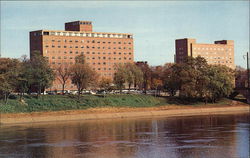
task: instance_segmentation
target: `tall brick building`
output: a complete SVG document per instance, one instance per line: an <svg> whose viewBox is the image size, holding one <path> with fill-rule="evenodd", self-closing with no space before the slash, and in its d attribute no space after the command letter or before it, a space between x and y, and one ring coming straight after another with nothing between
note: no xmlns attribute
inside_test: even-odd
<svg viewBox="0 0 250 158"><path fill-rule="evenodd" d="M75 21L73 22L65 23L65 31L57 30L42 30L34 31L30 32L30 54L31 58L34 51L40 51L42 55L48 58L51 67L55 68L62 64L72 65L75 61L75 57L81 54L85 55L86 62L102 77L113 78L115 70L114 64L119 63L130 63L134 62L133 34L123 33L115 33L93 32L92 22L88 21ZM61 90L62 88L60 83L56 80L50 90ZM75 89L74 85L73 85L69 81L65 89Z"/></svg>
<svg viewBox="0 0 250 158"><path fill-rule="evenodd" d="M196 39L191 39L185 38L183 39L177 39L175 42L176 52L175 57L175 61L176 63L180 63L184 61L187 56L195 57L199 56L203 57L207 60L208 64L218 64L225 65L233 69L235 68L234 59L234 41L230 40L227 40L215 41L214 44L204 44L196 43Z"/></svg>

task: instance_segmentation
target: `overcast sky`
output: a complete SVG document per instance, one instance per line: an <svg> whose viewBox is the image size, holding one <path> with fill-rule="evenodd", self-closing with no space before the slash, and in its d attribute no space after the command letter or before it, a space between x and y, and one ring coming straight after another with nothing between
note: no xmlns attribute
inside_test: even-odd
<svg viewBox="0 0 250 158"><path fill-rule="evenodd" d="M33 1L21 1L17 2L11 1L1 1L1 51L2 57L12 57L17 58L25 54L29 55L29 31L44 29L53 30L64 30L64 23L79 20L93 21L93 30L96 32L106 32L129 33L134 34L135 61L148 61L150 65L160 65L169 62L174 62L175 44L175 39L186 38L195 38L198 43L212 43L216 40L235 40L235 60L236 64L241 66L246 67L246 60L244 61L243 56L249 49L249 1L200 1L202 2L194 1L135 1L108 1L104 2L100 1L89 2L79 1L41 1L37 2Z"/></svg>

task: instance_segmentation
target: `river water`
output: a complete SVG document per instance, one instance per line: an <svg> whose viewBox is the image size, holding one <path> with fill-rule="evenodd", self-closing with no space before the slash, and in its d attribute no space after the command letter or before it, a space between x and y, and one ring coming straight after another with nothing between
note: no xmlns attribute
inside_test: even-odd
<svg viewBox="0 0 250 158"><path fill-rule="evenodd" d="M84 158L249 158L249 131L250 127L249 118L249 114L241 114L239 115L202 116L162 118L121 119L113 120L83 121L56 123L9 126L0 126L0 157L29 158L71 158L75 157Z"/></svg>

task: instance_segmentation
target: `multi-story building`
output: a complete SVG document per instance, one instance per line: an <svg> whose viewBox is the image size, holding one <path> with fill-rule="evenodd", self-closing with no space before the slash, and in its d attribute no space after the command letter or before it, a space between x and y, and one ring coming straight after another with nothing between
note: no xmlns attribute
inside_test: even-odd
<svg viewBox="0 0 250 158"><path fill-rule="evenodd" d="M196 43L196 39L191 39L185 38L183 39L177 39L175 42L176 52L175 57L175 61L176 63L180 63L184 61L188 56L195 57L200 56L205 58L209 65L210 64L218 64L225 65L233 69L235 68L234 59L234 41L232 40L227 40L215 41L214 44L204 44Z"/></svg>
<svg viewBox="0 0 250 158"><path fill-rule="evenodd" d="M42 30L34 31L30 32L30 52L31 58L34 51L40 51L42 55L48 58L50 65L54 68L63 64L72 65L75 61L75 57L81 54L85 55L85 60L101 77L112 78L114 74L115 70L114 65L118 63L130 63L134 62L133 34L123 33L112 33L96 32L92 32L92 22L88 21L75 21L73 22L65 23L65 31L55 30ZM51 90L58 90L62 89L61 84L56 80L52 86ZM76 89L71 83L67 83L70 85L66 85L66 89Z"/></svg>

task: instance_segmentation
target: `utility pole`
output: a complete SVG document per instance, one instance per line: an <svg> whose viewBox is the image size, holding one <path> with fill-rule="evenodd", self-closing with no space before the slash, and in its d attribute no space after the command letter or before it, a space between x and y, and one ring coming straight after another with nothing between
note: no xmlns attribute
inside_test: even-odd
<svg viewBox="0 0 250 158"><path fill-rule="evenodd" d="M247 102L250 103L250 76L249 63L249 54L248 51L246 57L247 55L247 60L246 58L247 62L247 80L248 84L247 89Z"/></svg>

